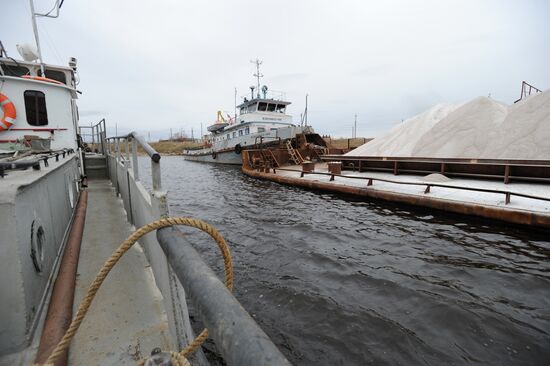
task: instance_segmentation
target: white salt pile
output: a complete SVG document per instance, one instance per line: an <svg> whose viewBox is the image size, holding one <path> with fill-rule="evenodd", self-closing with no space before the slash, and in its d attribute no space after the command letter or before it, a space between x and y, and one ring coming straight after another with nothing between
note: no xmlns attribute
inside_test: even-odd
<svg viewBox="0 0 550 366"><path fill-rule="evenodd" d="M550 90L530 97L509 107L508 114L497 130L492 131L488 136L486 149L480 156L481 158L504 159L513 159L546 160L550 159Z"/></svg>
<svg viewBox="0 0 550 366"><path fill-rule="evenodd" d="M418 115L404 121L399 125L390 130L386 135L375 139L365 144L346 154L356 156L412 156L412 152L421 136L427 132L438 122L458 107L458 105L444 104L439 104Z"/></svg>
<svg viewBox="0 0 550 366"><path fill-rule="evenodd" d="M550 160L550 90L528 98L509 107L504 104L485 97L479 97L460 106L439 104L420 114L405 121L391 130L385 135L359 147L346 154L350 156L420 157L451 158L523 159Z"/></svg>
<svg viewBox="0 0 550 366"><path fill-rule="evenodd" d="M486 97L479 97L458 108L437 123L418 140L410 156L444 158L448 157L479 158L487 145L487 137L490 132L496 130L507 115L507 106Z"/></svg>

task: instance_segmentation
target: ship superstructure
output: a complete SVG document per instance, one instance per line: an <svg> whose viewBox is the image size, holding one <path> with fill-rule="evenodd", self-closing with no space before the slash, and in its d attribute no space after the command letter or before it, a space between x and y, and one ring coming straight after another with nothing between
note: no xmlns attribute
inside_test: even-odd
<svg viewBox="0 0 550 366"><path fill-rule="evenodd" d="M170 364L171 350L179 351L191 343L195 334L191 327L186 297L195 302L195 306L228 364L249 365L290 365L285 358L175 227L139 238L139 248L132 247L101 286L86 317L70 343L70 351L53 352L71 323L74 308L83 297L104 262L134 229L169 215L166 193L161 186L160 155L137 133L107 138L105 120L90 126L78 126L76 59L71 58L68 66L46 65L41 58L36 21L37 16L57 16L63 2L58 0L50 13L38 14L34 11L33 0L29 0L38 47L23 45L17 47L23 61L8 56L0 41L0 259L0 365L86 365L90 364L127 365L140 360L147 364ZM150 157L152 189L145 188L139 178L138 147ZM193 352L193 365L209 365L200 347ZM172 248L188 251L185 255L169 252ZM227 249L225 257L231 263Z"/></svg>
<svg viewBox="0 0 550 366"><path fill-rule="evenodd" d="M299 134L314 132L310 126L297 125L293 123L293 117L287 113L287 107L292 103L283 99L283 94L270 92L266 85L260 87L260 73L259 68L261 61L255 60L257 71L254 75L257 80L257 85L250 87L250 98L244 97L242 103L236 106L236 111L235 116L225 118L219 110L216 122L207 128L210 134L205 137L205 145L202 149L184 150L185 159L198 161L240 165L242 162L241 151L249 147L279 142L294 138Z"/></svg>

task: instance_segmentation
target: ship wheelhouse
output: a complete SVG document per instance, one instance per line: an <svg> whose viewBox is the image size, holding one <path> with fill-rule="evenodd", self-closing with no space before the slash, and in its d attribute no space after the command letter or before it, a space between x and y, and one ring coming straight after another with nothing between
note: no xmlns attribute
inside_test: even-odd
<svg viewBox="0 0 550 366"><path fill-rule="evenodd" d="M33 62L17 61L7 58L0 58L0 93L12 103L15 109L16 116L13 120L13 124L0 131L0 144L12 144L23 140L28 136L50 141L52 150L67 148L77 149L76 134L78 120L78 115L76 103L77 94L74 70L69 67L44 65L44 76L42 76L40 65Z"/></svg>

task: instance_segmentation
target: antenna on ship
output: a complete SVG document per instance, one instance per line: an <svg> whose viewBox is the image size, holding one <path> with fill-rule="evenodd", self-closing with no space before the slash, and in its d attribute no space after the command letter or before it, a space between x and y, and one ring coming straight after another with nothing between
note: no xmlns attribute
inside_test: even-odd
<svg viewBox="0 0 550 366"><path fill-rule="evenodd" d="M255 76L257 79L257 84L256 88L257 92L257 97L259 100L260 96L260 78L264 76L264 75L260 73L260 66L263 62L256 58L256 60L251 60L250 62L255 64L256 66L256 73L252 76Z"/></svg>
<svg viewBox="0 0 550 366"><path fill-rule="evenodd" d="M38 58L40 63L40 67L42 76L45 76L44 68L44 64L41 51L39 36L36 20L37 17L58 18L60 9L63 4L64 0L56 0L54 6L51 10L46 13L36 13L34 7L34 0L29 0L31 13L32 17L32 21L33 29L37 47L38 54ZM53 15L52 13L55 11Z"/></svg>

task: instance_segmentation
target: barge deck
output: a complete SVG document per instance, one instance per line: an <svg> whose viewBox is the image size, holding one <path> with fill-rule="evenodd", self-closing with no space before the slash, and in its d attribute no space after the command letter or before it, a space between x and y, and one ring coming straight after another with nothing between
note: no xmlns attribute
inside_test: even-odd
<svg viewBox="0 0 550 366"><path fill-rule="evenodd" d="M313 171L304 173L301 165L288 166L272 169L254 169L249 166L243 166L243 172L250 176L284 184L339 193L349 194L366 198L380 199L394 202L426 207L439 210L488 218L519 224L550 228L550 186L546 184L517 182L505 184L501 181L460 178L451 179L439 174L423 175L395 175L389 172L355 171L343 171L339 174L328 173L328 163L316 163Z"/></svg>

